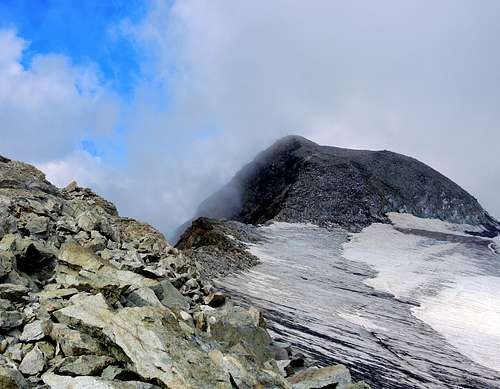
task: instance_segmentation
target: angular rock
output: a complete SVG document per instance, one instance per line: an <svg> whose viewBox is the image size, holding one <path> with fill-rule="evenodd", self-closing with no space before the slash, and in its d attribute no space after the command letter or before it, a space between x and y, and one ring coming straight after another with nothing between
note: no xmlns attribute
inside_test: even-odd
<svg viewBox="0 0 500 389"><path fill-rule="evenodd" d="M208 324L208 334L213 338L222 343L228 348L240 346L256 359L257 362L262 364L275 356L271 346L272 341L270 336L265 329L257 326L254 318L248 311L241 307L230 305L226 305L222 309L214 310L207 320Z"/></svg>
<svg viewBox="0 0 500 389"><path fill-rule="evenodd" d="M165 312L155 307L126 308L113 312L108 308L102 294L81 299L77 304L63 309L54 313L58 320L74 326L83 326L107 338L108 342L115 344L128 357L135 372L146 380L157 380L167 387L185 387L212 388L217 383L229 382L223 370L217 368L203 352L190 341L184 338L176 320L172 318L165 317ZM198 366L194 370L191 366Z"/></svg>
<svg viewBox="0 0 500 389"><path fill-rule="evenodd" d="M99 223L97 218L94 214L89 211L87 211L77 216L77 223L78 227L79 227L85 231L90 232L94 230L98 227Z"/></svg>
<svg viewBox="0 0 500 389"><path fill-rule="evenodd" d="M190 305L189 299L181 294L172 284L169 280L162 280L158 285L153 287L153 289L157 295L163 305L175 311L184 310L188 310Z"/></svg>
<svg viewBox="0 0 500 389"><path fill-rule="evenodd" d="M46 364L45 358L41 350L36 346L31 350L31 351L27 353L20 364L19 369L24 375L35 375L43 371L45 367L45 362Z"/></svg>
<svg viewBox="0 0 500 389"><path fill-rule="evenodd" d="M43 342L37 342L37 345L40 350L43 354L46 360L48 360L54 358L55 354L55 347L50 343L46 341L41 341Z"/></svg>
<svg viewBox="0 0 500 389"><path fill-rule="evenodd" d="M13 270L15 259L14 255L8 252L4 252L0 251L0 279L6 276L10 272Z"/></svg>
<svg viewBox="0 0 500 389"><path fill-rule="evenodd" d="M10 252L14 252L16 248L16 243L19 236L15 234L7 234L5 235L4 235L0 242L0 249L1 251Z"/></svg>
<svg viewBox="0 0 500 389"><path fill-rule="evenodd" d="M66 263L70 266L79 269L83 269L92 271L96 271L106 264L103 260L94 254L94 253L75 242L68 242L63 245L60 250L58 256L59 261Z"/></svg>
<svg viewBox="0 0 500 389"><path fill-rule="evenodd" d="M371 389L370 385L366 384L364 381L360 381L360 382L355 383L347 386L347 389Z"/></svg>
<svg viewBox="0 0 500 389"><path fill-rule="evenodd" d="M0 309L0 330L9 330L13 328L16 328L22 325L24 320L24 315L16 310L8 310Z"/></svg>
<svg viewBox="0 0 500 389"><path fill-rule="evenodd" d="M75 377L71 377L59 375L52 373L45 373L42 377L44 383L51 389L127 389L160 389L159 387L152 384L136 381L128 381L126 382L106 380L101 378L85 376Z"/></svg>
<svg viewBox="0 0 500 389"><path fill-rule="evenodd" d="M322 368L310 368L300 372L287 379L292 385L292 389L330 388L331 387L337 389L347 389L352 383L350 374L347 368L341 364Z"/></svg>
<svg viewBox="0 0 500 389"><path fill-rule="evenodd" d="M48 320L37 320L31 323L26 324L20 337L20 342L31 342L35 341L40 340L50 333L52 328L52 323Z"/></svg>
<svg viewBox="0 0 500 389"><path fill-rule="evenodd" d="M137 374L127 369L115 366L116 365L110 365L103 370L101 375L102 379L111 380L130 381L138 378Z"/></svg>
<svg viewBox="0 0 500 389"><path fill-rule="evenodd" d="M220 350L216 350L209 353L210 358L219 366L229 373L232 388L279 388L290 389L291 387L280 374L279 371L271 366L267 366L267 368L262 370L256 369L254 365L245 358L239 358L234 354L225 355Z"/></svg>
<svg viewBox="0 0 500 389"><path fill-rule="evenodd" d="M50 335L51 339L58 343L62 351L65 356L77 356L87 354L103 355L105 352L99 343L93 338L85 333L68 328L66 325L57 323L53 325Z"/></svg>
<svg viewBox="0 0 500 389"><path fill-rule="evenodd" d="M5 389L29 389L30 387L28 382L22 375L19 371L9 367L0 365L0 388Z"/></svg>
<svg viewBox="0 0 500 389"><path fill-rule="evenodd" d="M134 290L126 295L126 299L130 306L140 307L147 306L154 306L163 308L164 307L152 289L147 287L141 287Z"/></svg>
<svg viewBox="0 0 500 389"><path fill-rule="evenodd" d="M38 298L43 299L69 298L70 297L78 293L78 290L74 288L59 288L61 289L49 290L44 290L35 294Z"/></svg>
<svg viewBox="0 0 500 389"><path fill-rule="evenodd" d="M87 355L82 356L74 357L68 357L62 360L62 362L57 366L56 371L57 372L64 375L79 376L91 375L90 376L98 375L109 365L114 362L113 358L107 356Z"/></svg>
<svg viewBox="0 0 500 389"><path fill-rule="evenodd" d="M29 274L33 274L44 270L45 267L53 267L53 263L55 259L55 250L43 241L37 240L33 240L29 238L25 238L21 239L18 239L16 243L16 250L15 252L17 260L17 266L19 270Z"/></svg>
<svg viewBox="0 0 500 389"><path fill-rule="evenodd" d="M211 293L207 296L204 299L205 304L210 306L213 307L217 307L221 306L225 303L226 299L226 297L223 293L217 292L213 292L215 293Z"/></svg>
<svg viewBox="0 0 500 389"><path fill-rule="evenodd" d="M2 283L4 284L0 284L0 299L4 299L12 301L17 301L22 300L23 297L27 296L30 290L27 287L20 285L6 283Z"/></svg>
<svg viewBox="0 0 500 389"><path fill-rule="evenodd" d="M7 356L11 359L17 362L21 362L26 353L24 352L23 351L23 344L19 343L13 343L15 344L10 344L7 349L5 355Z"/></svg>
<svg viewBox="0 0 500 389"><path fill-rule="evenodd" d="M25 228L29 231L31 235L35 235L40 234L47 232L49 219L47 217L39 216L32 216L34 217L30 217L30 218L26 224Z"/></svg>

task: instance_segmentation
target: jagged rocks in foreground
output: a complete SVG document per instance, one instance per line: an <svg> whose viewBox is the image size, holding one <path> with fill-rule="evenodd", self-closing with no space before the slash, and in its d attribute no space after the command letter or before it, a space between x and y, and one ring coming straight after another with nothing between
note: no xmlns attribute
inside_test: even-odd
<svg viewBox="0 0 500 389"><path fill-rule="evenodd" d="M486 236L496 236L500 230L500 225L479 204L476 199L452 181L428 166L412 158L389 151L375 151L353 150L320 145L298 136L289 136L280 140L257 156L253 161L240 170L227 185L203 202L198 209L196 217L204 216L219 219L233 220L249 224L260 224L271 220L298 223L309 222L326 227L334 225L356 231L375 222L388 223L387 212L409 213L421 218L434 218L454 223L481 226Z"/></svg>
<svg viewBox="0 0 500 389"><path fill-rule="evenodd" d="M290 347L273 343L265 327L265 321L257 310L237 307L200 275L199 266L167 243L163 236L149 225L119 216L113 204L74 183L62 191L47 182L43 174L32 166L0 157L0 387L5 389L18 388L103 388L107 389L186 388L363 388L364 384L351 384L349 373L343 366L315 370Z"/></svg>

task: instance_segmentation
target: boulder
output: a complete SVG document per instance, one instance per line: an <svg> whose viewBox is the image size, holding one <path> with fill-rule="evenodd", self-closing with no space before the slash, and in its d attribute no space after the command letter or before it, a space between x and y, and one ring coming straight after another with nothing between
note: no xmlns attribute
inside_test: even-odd
<svg viewBox="0 0 500 389"><path fill-rule="evenodd" d="M22 325L24 320L24 315L16 310L8 310L0 308L0 330L9 330L13 328L16 328Z"/></svg>
<svg viewBox="0 0 500 389"><path fill-rule="evenodd" d="M52 323L48 320L37 320L33 322L26 325L25 326L21 335L19 339L22 342L31 342L35 341L40 340L50 333L52 327Z"/></svg>
<svg viewBox="0 0 500 389"><path fill-rule="evenodd" d="M20 301L24 297L28 295L30 289L24 286L15 284L6 283L2 283L0 286L0 299L4 299L12 301Z"/></svg>
<svg viewBox="0 0 500 389"><path fill-rule="evenodd" d="M113 380L128 381L133 380L138 378L137 374L125 368L122 368L114 365L110 365L105 368L102 372L101 377L107 380Z"/></svg>
<svg viewBox="0 0 500 389"><path fill-rule="evenodd" d="M4 252L0 251L0 279L3 278L10 273L13 269L15 262L15 258L13 254L8 252Z"/></svg>
<svg viewBox="0 0 500 389"><path fill-rule="evenodd" d="M215 384L225 382L229 385L228 377L221 368L217 368L202 350L198 348L194 342L184 338L183 333L173 315L169 319L164 310L153 307L126 308L111 312L102 295L81 298L76 304L53 313L58 320L72 326L78 326L86 328L120 349L129 360L133 370L145 380L156 380L168 387L182 387L213 388Z"/></svg>
<svg viewBox="0 0 500 389"><path fill-rule="evenodd" d="M22 375L19 371L14 369L0 364L0 388L5 389L29 389L30 387L28 382Z"/></svg>
<svg viewBox="0 0 500 389"><path fill-rule="evenodd" d="M158 283L158 285L153 287L153 289L157 295L163 305L174 311L184 310L188 310L190 306L190 302L188 298L182 295L172 284L169 280L165 279Z"/></svg>
<svg viewBox="0 0 500 389"><path fill-rule="evenodd" d="M37 342L38 347L42 352L46 360L49 360L55 357L55 352L56 350L54 346L50 342L46 341L41 341L43 342Z"/></svg>
<svg viewBox="0 0 500 389"><path fill-rule="evenodd" d="M43 371L46 363L45 358L41 350L36 345L31 351L26 354L21 363L19 367L20 371L25 375L35 375Z"/></svg>
<svg viewBox="0 0 500 389"><path fill-rule="evenodd" d="M85 231L90 232L94 230L98 227L98 218L92 212L88 211L86 211L77 216L77 219L76 217L78 227Z"/></svg>
<svg viewBox="0 0 500 389"><path fill-rule="evenodd" d="M221 306L225 303L226 299L226 296L222 293L218 292L215 292L211 293L207 296L204 299L205 304L210 306L213 307L217 307Z"/></svg>
<svg viewBox="0 0 500 389"><path fill-rule="evenodd" d="M55 265L55 250L46 243L42 241L25 238L16 240L16 249L15 253L16 257L16 265L18 270L39 281L43 281L47 280L52 276Z"/></svg>
<svg viewBox="0 0 500 389"><path fill-rule="evenodd" d="M65 356L77 356L87 354L92 354L103 355L105 352L101 345L92 337L87 334L70 328L63 324L57 323L53 325L53 327L50 336L59 346Z"/></svg>
<svg viewBox="0 0 500 389"><path fill-rule="evenodd" d="M36 235L46 233L48 229L49 224L49 220L47 217L41 216L36 216L36 215L30 217L25 226L25 227L30 233L30 235Z"/></svg>
<svg viewBox="0 0 500 389"><path fill-rule="evenodd" d="M241 307L227 304L222 308L217 310L213 310L208 316L208 326L207 333L214 339L222 343L229 349L240 345L248 354L252 355L259 364L262 364L275 356L271 346L272 341L270 336L266 330L256 325L254 316L247 310Z"/></svg>
<svg viewBox="0 0 500 389"><path fill-rule="evenodd" d="M81 375L85 376L89 375L91 376L98 375L109 365L114 362L113 358L107 356L87 355L64 358L56 368L56 372L65 375L77 376Z"/></svg>
<svg viewBox="0 0 500 389"><path fill-rule="evenodd" d="M147 287L141 287L134 290L126 295L126 299L129 306L141 307L146 306L154 306L162 308L164 307L152 289Z"/></svg>
<svg viewBox="0 0 500 389"><path fill-rule="evenodd" d="M49 373L45 373L42 377L44 383L51 389L130 389L160 389L159 387L152 384L136 381L113 381L100 378L87 376L71 377Z"/></svg>
<svg viewBox="0 0 500 389"><path fill-rule="evenodd" d="M16 243L19 236L15 234L7 234L5 235L4 235L0 242L0 251L13 252L16 248Z"/></svg>
<svg viewBox="0 0 500 389"><path fill-rule="evenodd" d="M87 248L85 248L76 242L72 241L64 244L60 249L58 256L58 261L65 263L71 267L78 269L83 269L92 271L96 271L107 263L104 261Z"/></svg>
<svg viewBox="0 0 500 389"><path fill-rule="evenodd" d="M48 290L44 290L40 292L34 294L34 296L38 297L40 300L44 300L64 298L68 298L78 293L78 290L74 288L59 288L61 289Z"/></svg>
<svg viewBox="0 0 500 389"><path fill-rule="evenodd" d="M310 368L300 372L288 378L288 380L292 385L293 389L329 388L342 389L347 389L352 383L349 371L344 365L334 365L329 367L319 368Z"/></svg>

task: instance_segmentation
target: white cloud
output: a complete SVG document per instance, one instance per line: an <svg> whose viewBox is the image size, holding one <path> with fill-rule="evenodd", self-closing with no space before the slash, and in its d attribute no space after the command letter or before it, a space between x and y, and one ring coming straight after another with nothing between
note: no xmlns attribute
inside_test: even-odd
<svg viewBox="0 0 500 389"><path fill-rule="evenodd" d="M117 103L93 66L75 67L65 57L50 55L37 56L26 69L18 62L27 43L10 31L0 31L0 154L37 162L62 184L73 174L115 202L123 214L141 218L168 232L191 216L199 202L226 181L243 164L279 136L296 132L324 144L369 149L389 149L415 156L449 176L477 196L488 210L500 217L499 193L500 139L500 50L496 40L500 33L500 2L494 1L469 2L452 0L434 1L333 1L257 0L249 2L185 0L173 2L152 0L146 17L137 24L127 21L112 29L114 34L124 34L140 51L144 76L136 85L134 98L126 105ZM127 152L127 163L112 170L105 155L101 160L75 152L75 145L89 129L95 133L109 131L118 116L130 131L123 136Z"/></svg>
<svg viewBox="0 0 500 389"><path fill-rule="evenodd" d="M168 98L164 105L157 88L151 100L151 85L141 85L133 118L142 131L132 140L136 146L133 159L139 170L153 164L157 165L144 180L154 181L159 193L170 193L165 208L185 207L186 214L209 192L215 189L259 149L267 146L273 139L288 133L299 133L319 142L338 146L374 149L389 149L415 156L446 174L470 191L493 213L500 217L498 169L500 157L495 151L500 141L500 88L500 50L495 40L500 34L500 4L494 0L477 3L450 1L412 1L346 2L323 0L307 3L299 1L261 1L243 2L186 0L169 7L162 1L153 1L149 14L140 24L126 26L127 31L149 55L150 60L144 67L156 86L162 85ZM219 131L202 141L198 139L202 128L215 125ZM154 154L145 156L140 153L146 149ZM166 224L157 217L156 222Z"/></svg>
<svg viewBox="0 0 500 389"><path fill-rule="evenodd" d="M60 158L75 149L84 133L111 131L119 110L116 100L100 81L95 67L91 65L84 67L73 66L65 56L51 54L34 56L30 65L25 69L20 62L23 51L30 44L17 36L15 30L0 30L0 116L1 120L0 141L0 153L19 159L31 161L41 161L53 158Z"/></svg>
<svg viewBox="0 0 500 389"><path fill-rule="evenodd" d="M107 177L104 170L101 158L92 156L84 151L76 151L63 159L46 161L37 164L37 168L44 172L48 180L55 185L61 188L67 186L70 182L75 181L81 186L88 187L93 187L101 185Z"/></svg>

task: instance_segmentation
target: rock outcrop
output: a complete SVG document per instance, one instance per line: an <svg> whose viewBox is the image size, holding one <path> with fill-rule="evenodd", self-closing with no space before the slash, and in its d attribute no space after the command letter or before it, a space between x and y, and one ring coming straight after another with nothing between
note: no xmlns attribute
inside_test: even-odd
<svg viewBox="0 0 500 389"><path fill-rule="evenodd" d="M191 225L181 236L175 247L200 265L200 270L203 276L208 278L222 276L250 268L258 263L258 259L248 252L246 243L257 242L260 237L255 233L255 229L242 223L231 221L224 221L202 217L193 221Z"/></svg>
<svg viewBox="0 0 500 389"><path fill-rule="evenodd" d="M389 151L370 151L354 150L318 145L299 136L289 136L280 140L259 155L235 175L231 182L202 203L198 209L197 216L233 220L249 224L261 224L271 220L291 222L309 222L326 227L334 225L356 231L374 222L388 222L387 212L410 213L419 217L440 219L448 222L481 226L487 236L496 236L500 230L500 225L479 204L477 200L456 184L430 167L412 158Z"/></svg>
<svg viewBox="0 0 500 389"><path fill-rule="evenodd" d="M301 388L307 386L301 376L287 379L298 371L293 368L283 369L284 365L293 365L294 353L274 343L265 329L265 322L258 310L236 307L228 297L217 291L206 277L201 277L200 265L170 245L160 233L147 224L119 216L115 206L94 193L73 183L61 190L47 182L43 174L32 166L0 157L0 388L135 388ZM329 381L336 385L334 377Z"/></svg>

